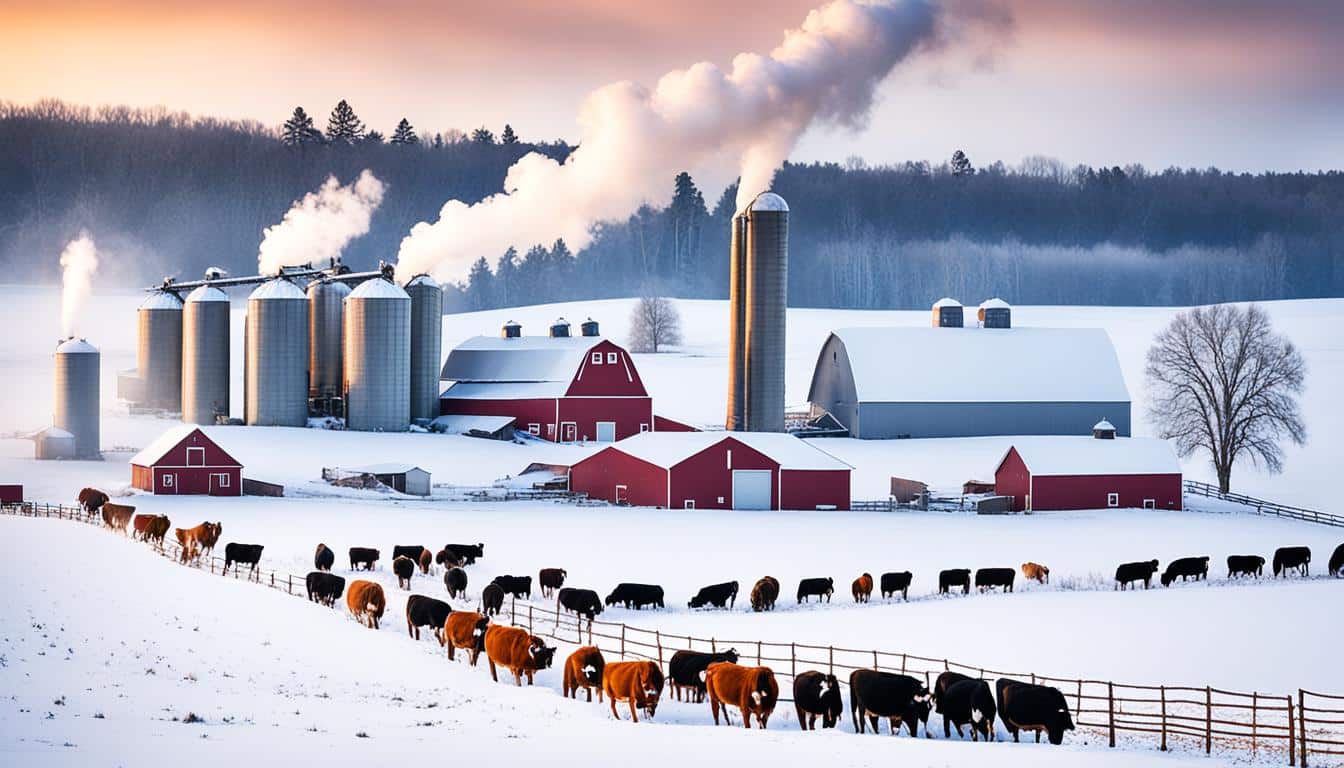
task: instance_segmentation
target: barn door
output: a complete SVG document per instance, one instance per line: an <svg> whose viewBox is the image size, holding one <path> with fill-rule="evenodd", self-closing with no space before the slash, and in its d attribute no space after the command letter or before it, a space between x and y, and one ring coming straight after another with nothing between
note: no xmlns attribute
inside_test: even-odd
<svg viewBox="0 0 1344 768"><path fill-rule="evenodd" d="M575 422L562 422L561 427L561 442L570 443L577 441L577 426Z"/></svg>
<svg viewBox="0 0 1344 768"><path fill-rule="evenodd" d="M773 507L771 503L772 479L770 470L733 470L733 500L732 508L739 510L769 510Z"/></svg>
<svg viewBox="0 0 1344 768"><path fill-rule="evenodd" d="M177 474L165 472L160 475L161 492L167 494L175 494L178 492L177 487Z"/></svg>
<svg viewBox="0 0 1344 768"><path fill-rule="evenodd" d="M596 422L596 438L598 442L614 442L616 439L616 423L611 421Z"/></svg>
<svg viewBox="0 0 1344 768"><path fill-rule="evenodd" d="M614 497L616 505L627 504L628 502L628 489L626 485L616 485Z"/></svg>

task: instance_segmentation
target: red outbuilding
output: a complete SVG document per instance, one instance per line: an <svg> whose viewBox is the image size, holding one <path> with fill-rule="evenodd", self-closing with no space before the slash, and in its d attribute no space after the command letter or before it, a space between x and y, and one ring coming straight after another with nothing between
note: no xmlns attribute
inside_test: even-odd
<svg viewBox="0 0 1344 768"><path fill-rule="evenodd" d="M133 487L156 494L240 496L242 489L242 465L205 434L199 426L183 425L167 431L131 459Z"/></svg>
<svg viewBox="0 0 1344 768"><path fill-rule="evenodd" d="M1095 437L1047 436L1016 438L999 462L995 471L995 494L1013 498L1012 508L1016 511L1140 508L1178 510L1182 508L1183 477L1177 458L1167 441L1151 438L1123 438L1107 437L1103 422L1094 433Z"/></svg>
<svg viewBox="0 0 1344 768"><path fill-rule="evenodd" d="M615 503L668 508L771 510L849 509L851 466L803 440L781 433L709 432L656 432L639 435L604 449L572 465L570 472L570 490Z"/></svg>
<svg viewBox="0 0 1344 768"><path fill-rule="evenodd" d="M626 349L596 335L596 323L583 324L594 335L568 336L568 324L561 321L552 327L552 336L522 336L518 325L509 323L500 337L477 336L464 342L449 353L440 378L449 385L440 396L441 415L505 416L515 418L514 430L556 442L615 441L653 430L652 402Z"/></svg>

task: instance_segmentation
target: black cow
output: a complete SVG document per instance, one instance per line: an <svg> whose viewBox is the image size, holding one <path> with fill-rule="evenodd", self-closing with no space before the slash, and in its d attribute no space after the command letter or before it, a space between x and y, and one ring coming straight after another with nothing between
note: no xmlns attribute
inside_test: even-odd
<svg viewBox="0 0 1344 768"><path fill-rule="evenodd" d="M324 544L319 543L315 552L314 563L315 568L320 571L330 571L334 564L335 553Z"/></svg>
<svg viewBox="0 0 1344 768"><path fill-rule="evenodd" d="M416 562L405 555L401 555L394 558L392 565L392 569L398 580L399 587L403 589L409 590L414 572L417 566Z"/></svg>
<svg viewBox="0 0 1344 768"><path fill-rule="evenodd" d="M939 710L943 716L945 738L950 738L951 727L955 727L959 737L963 737L962 726L969 724L973 741L978 741L981 736L987 741L993 740L994 720L996 713L995 701L986 680L967 680L954 681L938 698Z"/></svg>
<svg viewBox="0 0 1344 768"><path fill-rule="evenodd" d="M425 547L418 545L394 545L392 556L394 561L398 557L404 556L410 559L414 563L418 564L420 559L421 554L425 551Z"/></svg>
<svg viewBox="0 0 1344 768"><path fill-rule="evenodd" d="M798 721L802 730L815 730L817 717L822 717L822 728L834 728L843 712L843 703L837 678L832 674L827 674L816 671L808 671L796 676L793 686L793 695Z"/></svg>
<svg viewBox="0 0 1344 768"><path fill-rule="evenodd" d="M819 601L824 598L829 603L834 590L833 579L829 577L805 578L800 581L797 590L797 602L801 603L813 596L818 597Z"/></svg>
<svg viewBox="0 0 1344 768"><path fill-rule="evenodd" d="M532 583L532 576L520 576L502 575L494 578L492 583L497 584L507 593L512 595L516 598L530 598Z"/></svg>
<svg viewBox="0 0 1344 768"><path fill-rule="evenodd" d="M731 648L723 652L707 653L688 650L682 650L675 652L669 661L667 681L675 697L680 701L684 690L688 701L702 702L706 693L705 674L707 667L712 663L723 662L736 663L740 657L737 652Z"/></svg>
<svg viewBox="0 0 1344 768"><path fill-rule="evenodd" d="M1273 572L1276 577L1281 575L1286 576L1288 571L1295 569L1304 577L1308 575L1311 556L1310 548L1305 546L1279 547L1275 552L1273 558Z"/></svg>
<svg viewBox="0 0 1344 768"><path fill-rule="evenodd" d="M940 702L947 689L953 684L958 682L975 679L967 675L949 670L939 674L935 681L934 688L932 692L933 702L933 712L941 714L942 710Z"/></svg>
<svg viewBox="0 0 1344 768"><path fill-rule="evenodd" d="M435 556L435 562L446 569L454 567L459 567L465 564L464 559L446 548L439 551Z"/></svg>
<svg viewBox="0 0 1344 768"><path fill-rule="evenodd" d="M495 615L496 616L500 613L505 597L505 593L502 587L495 583L491 583L484 588L481 593L482 613L487 616Z"/></svg>
<svg viewBox="0 0 1344 768"><path fill-rule="evenodd" d="M478 543L476 544L446 544L445 549L462 560L464 564L475 564L476 560L483 557L484 543Z"/></svg>
<svg viewBox="0 0 1344 768"><path fill-rule="evenodd" d="M1131 583L1142 581L1146 590L1150 587L1152 575L1158 570L1158 560L1150 560L1125 563L1117 567L1115 575L1116 589L1125 590Z"/></svg>
<svg viewBox="0 0 1344 768"><path fill-rule="evenodd" d="M1328 562L1328 574L1337 577L1344 576L1344 543L1341 543L1333 552L1331 557Z"/></svg>
<svg viewBox="0 0 1344 768"><path fill-rule="evenodd" d="M556 568L542 568L538 575L538 582L543 597L552 597L555 591L563 586L567 573L564 569Z"/></svg>
<svg viewBox="0 0 1344 768"><path fill-rule="evenodd" d="M1041 730L1046 730L1050 744L1058 745L1062 743L1065 732L1075 727L1070 715L1065 697L1057 688L1026 683L1001 677L996 683L999 718L1015 741L1019 741L1019 731L1025 730L1034 731L1038 743Z"/></svg>
<svg viewBox="0 0 1344 768"><path fill-rule="evenodd" d="M405 609L408 629L408 633L416 640L420 640L420 627L429 625L436 639L443 645L443 628L448 616L452 612L452 608L445 602L428 596L413 594L407 600Z"/></svg>
<svg viewBox="0 0 1344 768"><path fill-rule="evenodd" d="M925 685L915 678L903 675L866 669L858 669L850 674L850 684L851 712L856 732L865 733L866 719L877 734L879 718L889 718L891 734L895 735L904 723L912 736L917 736L919 723L923 721L927 730L927 721L930 709L931 696Z"/></svg>
<svg viewBox="0 0 1344 768"><path fill-rule="evenodd" d="M591 589L571 588L566 587L559 590L557 594L557 607L587 617L590 621L603 611L603 605L598 593Z"/></svg>
<svg viewBox="0 0 1344 768"><path fill-rule="evenodd" d="M340 576L320 571L312 571L306 577L308 600L331 607L342 596L345 586L345 579Z"/></svg>
<svg viewBox="0 0 1344 768"><path fill-rule="evenodd" d="M1000 587L1006 592L1012 592L1016 573L1016 568L981 568L976 570L975 581L978 591L982 593L989 589Z"/></svg>
<svg viewBox="0 0 1344 768"><path fill-rule="evenodd" d="M890 572L882 574L880 578L880 589L883 598L889 598L900 592L904 601L908 599L908 592L912 579L912 573L908 571L901 572Z"/></svg>
<svg viewBox="0 0 1344 768"><path fill-rule="evenodd" d="M702 587L688 603L689 608L699 608L710 605L720 608L731 607L735 602L739 587L737 580L723 583Z"/></svg>
<svg viewBox="0 0 1344 768"><path fill-rule="evenodd" d="M349 549L350 567L351 570L360 570L359 566L363 565L363 570L372 570L377 562L380 558L380 553L378 549L361 547L352 547Z"/></svg>
<svg viewBox="0 0 1344 768"><path fill-rule="evenodd" d="M1228 578L1234 578L1240 576L1254 577L1258 578L1262 575L1265 558L1257 555L1231 555L1227 557Z"/></svg>
<svg viewBox="0 0 1344 768"><path fill-rule="evenodd" d="M1199 557L1185 557L1170 561L1160 578L1161 586L1168 587L1179 577L1183 582L1191 578L1197 581L1207 578L1209 559L1208 555Z"/></svg>
<svg viewBox="0 0 1344 768"><path fill-rule="evenodd" d="M605 599L605 605L610 606L622 603L626 608L642 609L644 605L651 605L658 608L664 608L664 592L662 587L657 585L630 583L620 583Z"/></svg>
<svg viewBox="0 0 1344 768"><path fill-rule="evenodd" d="M468 576L465 570L459 567L452 567L444 573L444 583L450 597L452 598L465 597L468 584Z"/></svg>
<svg viewBox="0 0 1344 768"><path fill-rule="evenodd" d="M240 565L245 564L250 566L249 578L255 575L263 550L263 545L232 543L225 545L225 565L221 575L226 575L230 565L236 563Z"/></svg>
<svg viewBox="0 0 1344 768"><path fill-rule="evenodd" d="M970 569L949 569L940 571L939 578L939 594L948 594L955 587L961 587L964 594L968 594L971 582Z"/></svg>

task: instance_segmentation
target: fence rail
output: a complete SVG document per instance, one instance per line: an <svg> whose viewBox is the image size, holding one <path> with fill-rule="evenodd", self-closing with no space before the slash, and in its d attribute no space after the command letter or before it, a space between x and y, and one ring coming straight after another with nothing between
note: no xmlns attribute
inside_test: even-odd
<svg viewBox="0 0 1344 768"><path fill-rule="evenodd" d="M1222 493L1217 486L1198 481L1184 480L1184 491L1189 494L1229 501L1253 508L1260 514L1344 528L1344 515L1329 513L1293 506L1280 504L1262 499L1232 492Z"/></svg>
<svg viewBox="0 0 1344 768"><path fill-rule="evenodd" d="M1344 765L1344 696L1298 689L1296 702L1291 695L1228 691L1211 687L1124 684L1110 681L1050 677L1029 672L1008 672L902 652L672 634L619 623L584 619L553 606L511 601L506 609L509 622L532 633L567 643L595 645L620 659L649 659L665 666L677 650L717 651L736 648L743 663L772 667L780 679L785 702L798 672L820 668L838 676L845 687L849 673L860 668L902 673L920 678L931 688L941 672L952 671L987 679L1006 677L1058 687L1069 702L1077 726L1106 737L1113 748L1121 737L1163 750L1178 747L1212 752L1215 747L1255 757L1285 758L1290 766L1323 765ZM11 515L65 519L102 527L102 520L73 507L32 502L0 505L0 512ZM306 577L258 567L256 573L233 571L234 579L247 579L291 595L306 596ZM220 574L224 560L213 555L183 562L177 542L167 539L153 551L188 566Z"/></svg>

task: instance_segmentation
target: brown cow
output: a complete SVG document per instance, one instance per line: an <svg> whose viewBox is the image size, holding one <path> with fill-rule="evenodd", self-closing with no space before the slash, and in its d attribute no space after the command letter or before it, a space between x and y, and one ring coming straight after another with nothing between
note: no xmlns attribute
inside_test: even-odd
<svg viewBox="0 0 1344 768"><path fill-rule="evenodd" d="M779 594L780 587L778 580L770 576L765 576L758 580L752 589L750 599L753 611L759 612L773 609Z"/></svg>
<svg viewBox="0 0 1344 768"><path fill-rule="evenodd" d="M563 675L563 696L577 698L577 690L584 689L587 694L587 701L591 703L593 690L597 690L599 703L603 698L603 692L605 661L600 650L594 646L585 646L577 649L566 660Z"/></svg>
<svg viewBox="0 0 1344 768"><path fill-rule="evenodd" d="M123 534L127 533L127 527L134 514L135 506L107 503L103 505L102 514L106 526L114 530L120 530Z"/></svg>
<svg viewBox="0 0 1344 768"><path fill-rule="evenodd" d="M131 522L135 532L135 537L147 542L155 542L161 547L166 533L171 524L167 516L157 515L136 514Z"/></svg>
<svg viewBox="0 0 1344 768"><path fill-rule="evenodd" d="M374 629L378 629L379 621L383 614L386 606L386 599L381 585L367 580L357 580L352 582L346 592L348 609L354 618L362 624Z"/></svg>
<svg viewBox="0 0 1344 768"><path fill-rule="evenodd" d="M664 685L664 676L658 664L652 661L621 661L606 665L602 674L603 688L608 698L613 716L619 721L620 717L616 709L618 701L628 701L633 722L638 722L636 708L643 709L649 719L654 716Z"/></svg>
<svg viewBox="0 0 1344 768"><path fill-rule="evenodd" d="M212 523L208 521L189 529L175 528L175 535L181 548L180 560L184 563L197 559L206 553L207 540L212 548L222 529L221 523Z"/></svg>
<svg viewBox="0 0 1344 768"><path fill-rule="evenodd" d="M200 547L200 554L203 556L210 556L222 533L222 522L211 523L207 522L201 526L205 528L198 537L197 542Z"/></svg>
<svg viewBox="0 0 1344 768"><path fill-rule="evenodd" d="M393 562L392 569L398 579L398 584L401 589L409 590L416 565L415 561L408 557L402 555L396 557Z"/></svg>
<svg viewBox="0 0 1344 768"><path fill-rule="evenodd" d="M732 705L738 707L742 715L744 727L750 729L751 714L755 714L760 728L765 729L769 718L778 700L778 685L771 669L766 667L746 667L727 662L717 662L709 665L705 674L705 682L715 723L719 725L719 712L722 707L724 723L731 726L727 706Z"/></svg>
<svg viewBox="0 0 1344 768"><path fill-rule="evenodd" d="M516 685L521 686L521 677L526 676L529 685L533 684L535 671L550 668L556 648L546 646L541 639L520 628L491 624L485 632L485 649L493 680L498 681L496 665L504 667L513 673Z"/></svg>
<svg viewBox="0 0 1344 768"><path fill-rule="evenodd" d="M103 505L109 501L109 496L105 493L97 489L90 487L85 487L77 494L77 500L83 510L90 516L99 511Z"/></svg>
<svg viewBox="0 0 1344 768"><path fill-rule="evenodd" d="M421 553L418 560L418 564L421 570L422 574L427 575L430 573L431 567L433 564L433 555L427 547Z"/></svg>
<svg viewBox="0 0 1344 768"><path fill-rule="evenodd" d="M155 517L154 515L144 514L137 514L133 516L132 525L132 537L136 539L143 539L149 524Z"/></svg>
<svg viewBox="0 0 1344 768"><path fill-rule="evenodd" d="M870 573L865 572L852 583L852 592L855 603L865 603L869 602L874 583Z"/></svg>
<svg viewBox="0 0 1344 768"><path fill-rule="evenodd" d="M489 625L489 618L477 612L455 611L448 615L440 639L441 644L447 646L449 660L455 659L454 650L458 647L467 651L470 665L475 666L481 652L484 648L484 637Z"/></svg>
<svg viewBox="0 0 1344 768"><path fill-rule="evenodd" d="M1035 580L1039 583L1048 584L1050 571L1047 566L1031 562L1026 562L1021 565L1021 571L1025 579Z"/></svg>

